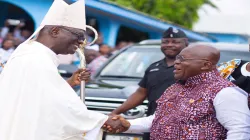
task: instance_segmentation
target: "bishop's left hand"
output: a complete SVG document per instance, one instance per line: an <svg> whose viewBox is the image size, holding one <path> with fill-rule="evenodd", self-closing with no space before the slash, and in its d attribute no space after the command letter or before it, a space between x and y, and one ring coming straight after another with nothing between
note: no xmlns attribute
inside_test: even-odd
<svg viewBox="0 0 250 140"><path fill-rule="evenodd" d="M90 78L90 74L91 75L89 70L85 69L78 69L77 71L73 73L73 74L67 81L72 87L80 85L81 81L83 81L88 82Z"/></svg>

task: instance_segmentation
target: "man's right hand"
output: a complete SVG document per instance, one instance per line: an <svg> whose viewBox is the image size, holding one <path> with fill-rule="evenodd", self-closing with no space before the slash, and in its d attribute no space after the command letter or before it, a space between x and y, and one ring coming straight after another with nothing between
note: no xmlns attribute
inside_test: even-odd
<svg viewBox="0 0 250 140"><path fill-rule="evenodd" d="M118 115L127 111L133 108L134 108L139 105L142 104L145 99L146 99L147 95L147 90L145 88L139 87L124 103L119 107L116 109L112 111L110 115Z"/></svg>
<svg viewBox="0 0 250 140"><path fill-rule="evenodd" d="M130 124L127 120L122 117L118 115L114 116L109 116L109 118L105 123L102 128L105 132L110 133L119 133L124 132L128 130L130 126Z"/></svg>

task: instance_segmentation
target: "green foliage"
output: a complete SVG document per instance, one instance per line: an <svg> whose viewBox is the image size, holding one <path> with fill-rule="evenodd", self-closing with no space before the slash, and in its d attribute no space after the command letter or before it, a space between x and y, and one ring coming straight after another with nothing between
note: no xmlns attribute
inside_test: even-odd
<svg viewBox="0 0 250 140"><path fill-rule="evenodd" d="M197 21L198 19L198 15L197 11L203 4L207 4L215 8L217 7L209 0L105 0L111 2L129 9L136 10L141 12L152 16L161 20L168 21L184 26L188 28L192 28L193 23Z"/></svg>

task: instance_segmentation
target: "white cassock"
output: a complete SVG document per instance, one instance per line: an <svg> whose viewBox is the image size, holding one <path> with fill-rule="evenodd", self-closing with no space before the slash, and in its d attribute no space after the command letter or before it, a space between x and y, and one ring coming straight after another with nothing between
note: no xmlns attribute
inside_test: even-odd
<svg viewBox="0 0 250 140"><path fill-rule="evenodd" d="M3 71L0 75L0 140L99 140L102 134L101 127L106 121L108 117L102 114L88 110L86 107L70 86L59 74L57 69L58 61L56 54L51 50L45 46L35 41L30 41L25 44L20 45L10 58Z"/></svg>

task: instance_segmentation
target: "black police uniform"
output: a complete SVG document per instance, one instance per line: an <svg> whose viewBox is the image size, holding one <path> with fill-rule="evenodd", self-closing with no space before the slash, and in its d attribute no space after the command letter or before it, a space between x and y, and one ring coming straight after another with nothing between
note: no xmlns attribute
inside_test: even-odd
<svg viewBox="0 0 250 140"><path fill-rule="evenodd" d="M250 76L246 76L242 75L241 70L242 66L247 63L249 62L247 61L241 60L241 61L240 65L236 68L232 74L232 77L236 80L232 81L232 82L239 87L249 94L248 101L248 105L250 110Z"/></svg>
<svg viewBox="0 0 250 140"><path fill-rule="evenodd" d="M248 61L241 60L241 63L240 64L235 70L232 74L232 76L235 80L236 81L232 81L232 82L248 93L250 93L250 77L248 76L243 76L241 72L241 69L244 64L248 63Z"/></svg>
<svg viewBox="0 0 250 140"><path fill-rule="evenodd" d="M165 61L165 59L158 61L150 65L145 72L143 79L140 81L139 86L143 88L147 89L147 97L149 102L148 105L148 110L147 114L148 116L154 114L155 111L157 106L156 102L161 96L168 87L175 83L174 75L173 70L174 72L174 66L168 66ZM148 134L150 133L145 133L143 139L144 140L149 140L150 135Z"/></svg>

